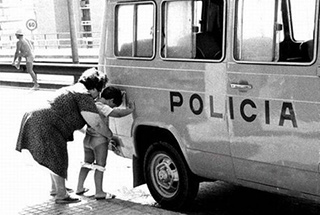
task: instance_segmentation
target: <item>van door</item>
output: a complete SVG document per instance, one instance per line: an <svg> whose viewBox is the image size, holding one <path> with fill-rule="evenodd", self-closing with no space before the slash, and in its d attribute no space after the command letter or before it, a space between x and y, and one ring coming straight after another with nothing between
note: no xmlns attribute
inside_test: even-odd
<svg viewBox="0 0 320 215"><path fill-rule="evenodd" d="M115 56L123 61L110 58L106 65L110 66L107 73L110 79L110 83L115 84L122 90L124 95L123 102L120 108L125 107L127 102L136 102L131 98L134 98L133 92L130 88L138 83L143 85L140 81L137 71L128 70L127 67L134 68L134 67L128 59L150 60L154 57L155 53L154 45L155 41L155 3L150 1L139 1L133 2L121 2L116 5L114 13L115 28L109 27L113 24L108 25L108 32L114 31L114 56ZM134 148L132 134L132 129L134 121L134 116L132 114L121 118L110 118L110 124L111 128L114 133L114 142L108 146L117 154L128 158L132 158L134 153ZM130 64L130 66L126 66L126 64Z"/></svg>
<svg viewBox="0 0 320 215"><path fill-rule="evenodd" d="M320 194L319 187L319 179L320 145L320 79L317 73L318 69L318 62L315 55L316 51L317 38L314 32L318 32L318 0L235 0L234 28L232 61L228 66L228 82L229 128L231 139L231 148L236 175L244 183L255 183L312 194Z"/></svg>

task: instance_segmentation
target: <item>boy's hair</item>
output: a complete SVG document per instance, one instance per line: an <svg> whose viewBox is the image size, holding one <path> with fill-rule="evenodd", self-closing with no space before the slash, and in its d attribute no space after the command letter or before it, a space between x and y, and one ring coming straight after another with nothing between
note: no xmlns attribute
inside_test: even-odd
<svg viewBox="0 0 320 215"><path fill-rule="evenodd" d="M101 97L107 100L109 99L113 99L113 102L117 107L121 105L122 101L122 94L121 90L120 90L117 88L110 86L106 87L103 91L102 90Z"/></svg>

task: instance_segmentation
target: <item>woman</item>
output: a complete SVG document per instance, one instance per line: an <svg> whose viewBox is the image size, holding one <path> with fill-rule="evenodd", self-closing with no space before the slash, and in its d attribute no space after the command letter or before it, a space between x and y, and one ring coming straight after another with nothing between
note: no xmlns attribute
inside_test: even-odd
<svg viewBox="0 0 320 215"><path fill-rule="evenodd" d="M94 100L105 86L107 81L106 75L94 68L85 71L81 76L78 82L72 86L61 88L50 102L49 100L47 105L38 109L26 113L23 117L18 139L16 149L21 152L22 148L30 151L35 161L51 170L51 178L53 178L54 183L53 187L56 189L55 202L59 204L75 203L80 201L79 199L70 197L66 190L65 183L67 176L68 161L67 142L73 140L73 132L81 128L86 124L96 130L102 135L111 138L112 134L109 128L105 125L100 117L96 106Z"/></svg>

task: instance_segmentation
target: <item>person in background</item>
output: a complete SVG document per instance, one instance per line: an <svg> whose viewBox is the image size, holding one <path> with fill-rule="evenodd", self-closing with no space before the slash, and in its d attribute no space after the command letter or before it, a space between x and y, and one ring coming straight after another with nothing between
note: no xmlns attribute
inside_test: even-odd
<svg viewBox="0 0 320 215"><path fill-rule="evenodd" d="M79 175L77 189L76 194L81 195L89 190L84 187L84 183L89 171L91 170L95 170L94 177L96 191L95 196L96 200L113 198L116 196L109 193L103 192L103 174L105 170L106 163L108 152L108 145L110 141L110 138L104 136L91 127L87 127L86 134L83 142L84 146L84 162L80 170ZM101 98L97 99L96 105L102 118L105 123L105 125L109 127L109 117L123 117L129 115L135 110L134 103L129 102L128 107L124 108L114 108L120 106L124 98L121 91L118 89L112 86L105 88L101 94Z"/></svg>
<svg viewBox="0 0 320 215"><path fill-rule="evenodd" d="M34 51L34 45L32 41L26 38L24 38L23 32L19 29L15 34L18 40L16 44L16 50L14 56L14 58L12 64L14 66L18 69L20 69L20 63L23 56L26 60L26 69L29 74L30 74L32 79L34 83L33 89L38 90L39 86L35 72L33 71Z"/></svg>
<svg viewBox="0 0 320 215"><path fill-rule="evenodd" d="M75 203L81 200L77 198L71 197L66 190L65 181L67 178L68 160L67 141L73 141L73 132L82 128L87 124L94 129L98 133L107 138L111 138L113 134L102 120L94 101L105 86L108 80L105 74L93 68L85 70L76 84L59 89L54 96L50 99L42 106L34 110L25 113L23 117L16 146L16 150L20 152L26 148L31 154L36 162L43 166L48 168L54 183L52 187L56 190L55 195L55 203L60 204Z"/></svg>

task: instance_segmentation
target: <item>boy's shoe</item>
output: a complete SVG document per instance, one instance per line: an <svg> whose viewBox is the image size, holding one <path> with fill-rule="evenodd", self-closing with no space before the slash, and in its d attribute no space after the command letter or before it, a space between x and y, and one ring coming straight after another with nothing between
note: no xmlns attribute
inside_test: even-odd
<svg viewBox="0 0 320 215"><path fill-rule="evenodd" d="M116 195L108 193L104 194L106 195L95 195L95 199L98 200L102 200L113 199L117 196Z"/></svg>
<svg viewBox="0 0 320 215"><path fill-rule="evenodd" d="M78 192L76 192L76 195L82 195L90 190L88 188L84 188L82 191Z"/></svg>

